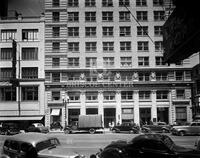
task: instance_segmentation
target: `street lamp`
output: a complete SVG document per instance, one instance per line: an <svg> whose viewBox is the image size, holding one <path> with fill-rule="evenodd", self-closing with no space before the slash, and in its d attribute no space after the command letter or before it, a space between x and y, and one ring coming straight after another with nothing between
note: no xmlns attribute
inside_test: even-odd
<svg viewBox="0 0 200 158"><path fill-rule="evenodd" d="M63 100L63 104L65 112L65 116L64 114L65 118L64 116L65 124L65 128L67 125L67 103L69 103L69 96L65 94L62 99Z"/></svg>

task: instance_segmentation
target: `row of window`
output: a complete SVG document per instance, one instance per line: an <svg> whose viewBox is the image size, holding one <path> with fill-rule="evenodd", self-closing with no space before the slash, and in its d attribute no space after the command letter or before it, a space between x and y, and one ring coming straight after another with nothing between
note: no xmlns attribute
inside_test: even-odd
<svg viewBox="0 0 200 158"><path fill-rule="evenodd" d="M165 100L169 99L169 91L165 90L160 90L156 91L156 99L159 100ZM103 99L106 100L115 100L116 98L116 92L108 91L104 92L103 93ZM121 94L121 100L133 100L133 91L122 91ZM98 98L98 92L95 92L91 91L93 92L86 92L85 97L87 101L96 100L97 102ZM142 100L150 100L151 98L151 91L139 91L139 99ZM70 92L68 93L70 101L75 101L80 100L80 92ZM183 89L180 89L176 90L176 99L184 99L186 98L185 94L185 90ZM61 99L60 91L52 91L52 101L58 100L62 100Z"/></svg>
<svg viewBox="0 0 200 158"><path fill-rule="evenodd" d="M103 11L102 14L102 22L113 22L114 20L115 15L114 15L113 11ZM120 11L119 14L119 21L122 22L130 22L131 20L131 13L127 11ZM94 11L87 12L89 11L85 12L85 22L96 22L97 18L96 12ZM136 11L136 19L139 21L148 21L148 11ZM153 11L154 17L154 21L161 21L165 20L165 12L163 11ZM79 22L79 12L68 12L68 22ZM60 12L52 12L52 21L55 22L59 22L60 20Z"/></svg>
<svg viewBox="0 0 200 158"><path fill-rule="evenodd" d="M89 71L91 72L85 74L73 73L61 73L61 74L58 72L50 73L46 72L46 81L58 82L63 81L78 81L82 80L89 81L94 81L94 82L100 79L101 80L106 81L116 81L114 80L129 81L137 80L140 81L151 81L152 79L158 81L168 81L169 79L178 81L191 80L191 75L190 71L184 71L186 72L178 71L169 73L167 72L158 72L154 73L146 72L139 72L134 74L132 73L127 73L121 72L120 74L116 75L116 74L109 71L107 71L103 72L102 77L100 78L98 72L93 71Z"/></svg>
<svg viewBox="0 0 200 158"><path fill-rule="evenodd" d="M21 34L22 41L38 41L39 39L38 29L22 29L22 36ZM1 41L9 41L13 39L16 39L16 35L17 31L16 29L2 29L1 32Z"/></svg>
<svg viewBox="0 0 200 158"><path fill-rule="evenodd" d="M26 86L28 87L22 86L21 89L21 100L24 101L38 101L38 86ZM16 101L16 88L8 87L0 87L0 101Z"/></svg>
<svg viewBox="0 0 200 158"><path fill-rule="evenodd" d="M114 1L115 0L102 0L101 3L102 7L113 7ZM67 2L68 7L78 7L79 5L79 1L81 0L68 0L68 4ZM96 7L96 0L85 0L84 3L85 3L85 7ZM130 0L118 0L118 3L119 7L130 6ZM135 5L141 7L139 6L145 7L143 6L147 6L147 0L135 0ZM164 2L164 0L152 0L153 6L163 6ZM60 0L52 0L52 6L55 7L59 7L60 5Z"/></svg>

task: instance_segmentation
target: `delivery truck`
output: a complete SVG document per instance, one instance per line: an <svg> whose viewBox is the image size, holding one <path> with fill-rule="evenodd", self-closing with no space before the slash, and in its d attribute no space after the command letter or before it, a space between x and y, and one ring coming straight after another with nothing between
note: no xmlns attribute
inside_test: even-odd
<svg viewBox="0 0 200 158"><path fill-rule="evenodd" d="M89 132L90 134L94 134L97 130L101 131L102 130L103 132L103 126L102 115L79 115L78 122L74 122L73 124L69 125L64 128L64 133L66 134L82 132Z"/></svg>

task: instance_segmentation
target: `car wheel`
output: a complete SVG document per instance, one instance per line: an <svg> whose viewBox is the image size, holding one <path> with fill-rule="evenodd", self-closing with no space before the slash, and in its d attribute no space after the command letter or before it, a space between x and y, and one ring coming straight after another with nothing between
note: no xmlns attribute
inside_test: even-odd
<svg viewBox="0 0 200 158"><path fill-rule="evenodd" d="M92 134L96 133L95 132L95 129L91 128L93 129L89 129L89 133Z"/></svg>
<svg viewBox="0 0 200 158"><path fill-rule="evenodd" d="M65 135L66 134L70 134L71 133L70 130L66 129L67 130L64 130Z"/></svg>
<svg viewBox="0 0 200 158"><path fill-rule="evenodd" d="M179 136L184 136L185 134L185 132L184 131L180 131L179 134Z"/></svg>
<svg viewBox="0 0 200 158"><path fill-rule="evenodd" d="M132 130L129 131L130 134L134 134L134 131Z"/></svg>
<svg viewBox="0 0 200 158"><path fill-rule="evenodd" d="M166 129L162 129L162 133L167 133L167 130Z"/></svg>
<svg viewBox="0 0 200 158"><path fill-rule="evenodd" d="M117 133L117 132L114 128L112 131L113 133Z"/></svg>

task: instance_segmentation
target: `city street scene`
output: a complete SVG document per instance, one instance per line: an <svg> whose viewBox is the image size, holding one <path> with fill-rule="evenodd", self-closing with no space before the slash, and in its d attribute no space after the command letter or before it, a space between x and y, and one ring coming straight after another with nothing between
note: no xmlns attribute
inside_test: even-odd
<svg viewBox="0 0 200 158"><path fill-rule="evenodd" d="M185 0L44 0L0 0L0 158L108 158L200 158L200 28L200 20L197 2L191 3Z"/></svg>

